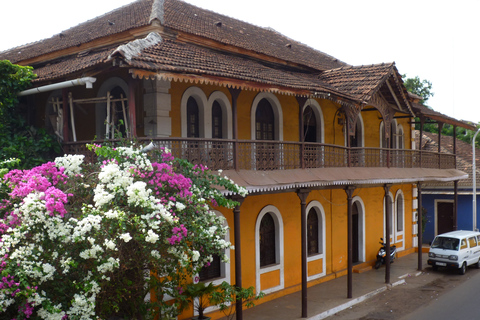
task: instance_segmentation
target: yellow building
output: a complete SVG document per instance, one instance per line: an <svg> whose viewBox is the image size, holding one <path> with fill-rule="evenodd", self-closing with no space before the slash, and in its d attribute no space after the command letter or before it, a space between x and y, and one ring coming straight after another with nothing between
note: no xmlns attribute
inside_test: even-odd
<svg viewBox="0 0 480 320"><path fill-rule="evenodd" d="M226 281L245 287L253 286L266 294L261 303L302 289L302 316L306 315L306 287L342 276L348 276L347 296L351 297L352 272L361 272L374 266L381 237L397 247L399 256L415 252L418 244L418 186L427 181L456 181L466 176L455 168L455 155L421 151L416 149L413 122L416 115L472 129L468 124L422 109L407 92L394 63L363 66L352 66L273 31L255 26L193 6L178 0L140 0L67 30L48 39L0 53L0 57L17 64L33 66L38 78L34 81L35 89L23 92L22 104L33 114L32 121L47 128L61 139L66 152L85 152L85 142L115 138L118 133L170 148L175 155L217 170L249 190L245 198L228 194L242 203L234 210L215 208L227 221L230 228L229 239L236 247L228 253L231 264L214 263L201 274L202 281ZM182 317L187 318L193 315L190 309ZM217 319L221 314L214 311L211 316ZM239 308L236 319L243 316Z"/></svg>

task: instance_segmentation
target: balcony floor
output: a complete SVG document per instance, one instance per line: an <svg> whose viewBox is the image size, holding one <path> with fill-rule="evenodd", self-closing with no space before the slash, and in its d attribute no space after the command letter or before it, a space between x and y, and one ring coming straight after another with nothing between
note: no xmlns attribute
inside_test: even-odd
<svg viewBox="0 0 480 320"><path fill-rule="evenodd" d="M295 190L303 188L314 188L319 189L324 188L341 187L351 185L357 186L362 185L377 186L387 184L402 184L424 182L451 182L468 178L468 174L456 169L403 168L387 168L381 167L377 168L351 167L346 168L325 168L303 169L277 170L266 171L252 170L229 170L223 171L223 174L230 178L237 184L246 188L249 193L265 193L289 190Z"/></svg>

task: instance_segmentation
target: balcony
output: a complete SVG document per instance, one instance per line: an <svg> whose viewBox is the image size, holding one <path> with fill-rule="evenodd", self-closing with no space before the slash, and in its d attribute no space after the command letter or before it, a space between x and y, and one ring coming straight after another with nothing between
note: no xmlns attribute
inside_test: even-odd
<svg viewBox="0 0 480 320"><path fill-rule="evenodd" d="M310 168L357 167L418 168L443 169L454 169L456 165L455 154L437 153L428 151L372 148L348 148L336 145L316 143L308 143L277 141L206 139L184 138L138 138L139 142L147 144L152 140L156 146L170 149L175 157L186 159L195 164L202 164L213 170L280 170ZM63 145L65 154L85 154L89 160L93 160L94 154L84 146L92 141L85 141L81 142L68 142ZM95 141L101 144L106 141Z"/></svg>

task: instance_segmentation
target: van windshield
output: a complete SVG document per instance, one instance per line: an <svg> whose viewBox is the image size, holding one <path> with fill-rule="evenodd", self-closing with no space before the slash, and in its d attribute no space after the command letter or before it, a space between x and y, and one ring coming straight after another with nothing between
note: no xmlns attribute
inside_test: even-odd
<svg viewBox="0 0 480 320"><path fill-rule="evenodd" d="M441 237L436 237L431 246L431 248L438 248L452 250L457 250L458 252L459 244L459 239L447 237L443 237L439 236Z"/></svg>

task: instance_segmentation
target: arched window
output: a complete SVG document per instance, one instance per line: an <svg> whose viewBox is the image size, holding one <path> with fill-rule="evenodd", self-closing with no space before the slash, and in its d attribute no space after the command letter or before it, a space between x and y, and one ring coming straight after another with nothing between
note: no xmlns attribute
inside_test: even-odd
<svg viewBox="0 0 480 320"><path fill-rule="evenodd" d="M198 105L194 97L189 97L187 103L187 137L197 138L200 136L199 133L199 110Z"/></svg>
<svg viewBox="0 0 480 320"><path fill-rule="evenodd" d="M104 98L110 95L110 106L108 109L106 101L102 99L102 101L95 104L95 133L98 139L105 139L114 138L119 133L126 137L127 133L127 125L130 130L130 125L128 117L128 85L123 79L116 77L112 77L103 82L97 93L97 97L101 97Z"/></svg>
<svg viewBox="0 0 480 320"><path fill-rule="evenodd" d="M113 137L118 137L118 135L125 137L129 136L128 127L129 123L128 116L128 107L126 99L126 95L124 91L120 86L116 86L110 91L111 99L111 117L110 122L112 126L112 131Z"/></svg>
<svg viewBox="0 0 480 320"><path fill-rule="evenodd" d="M285 285L284 272L284 250L283 221L279 210L275 206L267 205L260 212L257 218L255 226L255 246L256 290L261 291L267 294L273 292L283 289ZM272 282L277 284L272 287Z"/></svg>
<svg viewBox="0 0 480 320"><path fill-rule="evenodd" d="M219 284L226 280L230 284L230 268L229 264L221 261L221 256L217 255L213 255L213 260L209 266L204 266L198 274L200 281L205 282L212 282L215 284ZM229 232L227 229L227 233L225 236L225 242L230 240ZM225 255L230 258L230 249L225 249ZM214 210L215 214L220 217L224 217L221 212ZM228 228L227 220L224 218L224 226Z"/></svg>
<svg viewBox="0 0 480 320"><path fill-rule="evenodd" d="M311 208L308 213L307 220L307 252L309 256L319 253L319 222L318 216L315 208Z"/></svg>
<svg viewBox="0 0 480 320"><path fill-rule="evenodd" d="M397 135L398 139L397 148L400 149L404 149L405 147L404 137L404 133L403 128L401 124L400 123L397 127Z"/></svg>
<svg viewBox="0 0 480 320"><path fill-rule="evenodd" d="M387 213L386 208L388 207L390 211L390 227L388 231L388 234L391 238L394 237L395 213L394 209L395 209L394 205L393 196L390 192L389 195L385 198L384 199L384 231L385 229L385 218ZM386 202L386 207L385 204L385 200Z"/></svg>
<svg viewBox="0 0 480 320"><path fill-rule="evenodd" d="M303 124L304 128L303 133L305 142L317 142L317 123L315 114L311 106L310 105L305 108L303 115Z"/></svg>
<svg viewBox="0 0 480 320"><path fill-rule="evenodd" d="M307 205L306 209L307 231L306 229L307 237L307 263L308 275L307 280L309 281L320 278L326 274L325 242L325 213L323 207L320 202L314 200Z"/></svg>
<svg viewBox="0 0 480 320"><path fill-rule="evenodd" d="M260 225L260 266L262 267L273 264L277 263L276 254L276 233L275 223L271 213L266 213L262 219Z"/></svg>
<svg viewBox="0 0 480 320"><path fill-rule="evenodd" d="M259 140L274 140L275 138L274 134L275 132L274 114L273 109L269 101L264 98L258 104L256 111L255 117L256 139Z"/></svg>
<svg viewBox="0 0 480 320"><path fill-rule="evenodd" d="M222 109L220 104L218 101L214 101L212 108L212 138L217 139L222 139L223 137L223 120Z"/></svg>
<svg viewBox="0 0 480 320"><path fill-rule="evenodd" d="M274 94L266 92L260 92L255 98L252 103L252 106L250 114L251 118L251 140L272 140L283 141L283 116L282 107L279 100Z"/></svg>
<svg viewBox="0 0 480 320"><path fill-rule="evenodd" d="M359 115L356 120L355 130L355 134L354 136L350 136L350 147L362 147L363 145L363 125L361 117Z"/></svg>
<svg viewBox="0 0 480 320"><path fill-rule="evenodd" d="M222 276L221 269L221 261L220 256L215 254L214 256L213 254L213 261L211 261L209 266L204 266L199 273L199 277L200 281L204 281L211 280L216 278L220 278Z"/></svg>
<svg viewBox="0 0 480 320"><path fill-rule="evenodd" d="M396 202L396 231L399 232L403 232L404 228L404 205L403 194L400 193L397 197Z"/></svg>

